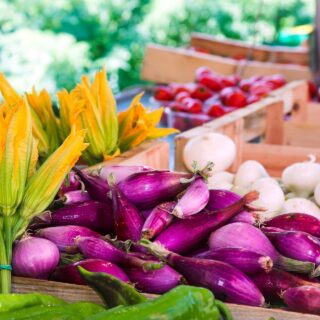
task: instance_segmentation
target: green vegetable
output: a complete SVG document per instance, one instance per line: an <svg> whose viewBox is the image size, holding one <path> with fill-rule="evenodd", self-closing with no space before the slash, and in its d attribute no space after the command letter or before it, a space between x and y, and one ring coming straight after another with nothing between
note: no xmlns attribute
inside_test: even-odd
<svg viewBox="0 0 320 320"><path fill-rule="evenodd" d="M233 318L233 317L228 307L222 302L218 300L215 300L215 304L217 308L222 316L224 320L232 320Z"/></svg>
<svg viewBox="0 0 320 320"><path fill-rule="evenodd" d="M214 296L208 289L189 286L178 286L169 292L154 300L131 306L121 306L86 318L86 320L161 320L184 320L188 319L199 320L219 320L219 311L215 304Z"/></svg>
<svg viewBox="0 0 320 320"><path fill-rule="evenodd" d="M59 305L66 304L64 301L56 297L44 294L31 293L29 294L0 294L0 314L1 314L0 318L2 319L2 313L29 307L41 305L46 306L54 306Z"/></svg>
<svg viewBox="0 0 320 320"><path fill-rule="evenodd" d="M100 313L105 310L103 307L96 304L85 302L80 302L76 303L57 306L35 306L27 308L1 314L1 320L26 320L30 319L35 320L81 320L87 317L95 314Z"/></svg>
<svg viewBox="0 0 320 320"><path fill-rule="evenodd" d="M115 307L121 305L125 305L125 306L137 304L142 303L147 301L147 298L141 294L132 286L110 275L103 273L96 273L90 272L81 267L77 267L81 275L90 287L91 286L101 296L105 303L109 308Z"/></svg>

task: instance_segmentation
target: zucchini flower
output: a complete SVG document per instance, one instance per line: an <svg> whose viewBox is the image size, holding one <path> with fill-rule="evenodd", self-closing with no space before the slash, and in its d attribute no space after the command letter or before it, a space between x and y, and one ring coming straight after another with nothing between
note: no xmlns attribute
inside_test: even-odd
<svg viewBox="0 0 320 320"><path fill-rule="evenodd" d="M33 121L33 133L36 138L39 142L38 147L40 156L45 159L58 148L61 142L59 134L59 120L54 114L51 100L48 92L44 89L38 94L35 90L35 88L33 88L31 93L27 93L26 96L29 104L31 108Z"/></svg>
<svg viewBox="0 0 320 320"><path fill-rule="evenodd" d="M30 178L27 183L25 192L19 210L21 217L27 221L47 208L54 198L64 179L78 160L82 153L82 152L88 145L84 143L85 135L85 130L77 131L74 129L58 149L52 154L50 156Z"/></svg>
<svg viewBox="0 0 320 320"><path fill-rule="evenodd" d="M25 189L25 187L29 172L34 161L31 159L36 157L33 150L36 146L32 134L32 123L30 110L25 100L20 98L5 116L0 113L0 175L1 179L0 188L0 212L5 216L10 216L14 214L22 199Z"/></svg>
<svg viewBox="0 0 320 320"><path fill-rule="evenodd" d="M160 122L163 111L163 107L150 112L146 109L140 101L143 94L142 92L133 98L130 106L127 110L120 113L118 117L119 125L119 147L122 152L126 151L140 144L144 141L148 139L154 139L164 137L171 134L179 132L179 131L173 128L156 128L157 124Z"/></svg>
<svg viewBox="0 0 320 320"><path fill-rule="evenodd" d="M83 108L79 114L83 128L88 130L87 131L86 141L90 143L90 144L83 157L89 164L92 164L103 161L107 157L117 152L118 132L118 124L116 108L116 103L107 79L105 70L104 69L96 73L93 83L91 85L88 78L84 76L81 82L71 93L78 101L82 102L82 108Z"/></svg>

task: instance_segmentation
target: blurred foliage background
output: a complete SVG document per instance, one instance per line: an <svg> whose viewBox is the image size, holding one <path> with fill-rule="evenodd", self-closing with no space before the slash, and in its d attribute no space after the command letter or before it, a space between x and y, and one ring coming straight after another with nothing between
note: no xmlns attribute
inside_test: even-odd
<svg viewBox="0 0 320 320"><path fill-rule="evenodd" d="M22 91L29 90L35 83L38 89L45 87L52 93L63 87L69 89L73 87L83 73L92 73L104 64L109 73L113 89L117 92L127 87L140 83L139 74L145 44L151 41L172 46L182 46L188 44L190 33L194 31L209 33L216 36L270 44L276 44L279 31L295 26L314 22L315 1L310 0L163 0L5 0L0 0L0 71L5 73L16 88ZM258 31L254 41L254 30Z"/></svg>

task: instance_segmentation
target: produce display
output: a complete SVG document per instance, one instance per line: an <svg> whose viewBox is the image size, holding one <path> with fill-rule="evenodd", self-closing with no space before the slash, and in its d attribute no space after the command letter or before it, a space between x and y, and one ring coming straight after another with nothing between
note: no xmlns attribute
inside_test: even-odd
<svg viewBox="0 0 320 320"><path fill-rule="evenodd" d="M16 242L13 251L13 273L17 275L80 284L89 282L80 272L98 272L101 276L108 275L124 286L134 283L135 288L145 293L174 295L183 283L208 289L219 299L228 302L253 306L282 305L293 310L317 314L317 308L309 299L308 291L317 300L320 253L319 231L320 220L307 211L276 211L265 206L264 198L267 194L257 182L266 182L270 193L278 188L283 192L277 181L269 177L262 165L251 161L251 167L245 163L239 169L237 179L228 180L232 186L235 180L241 187L241 195L229 190L212 188L211 183L218 172L209 162L201 171L193 164L194 172L189 173L154 170L143 166L111 166L88 172L74 168L62 185L48 211L34 218L29 224L28 235ZM110 310L110 319L114 316L124 319L128 314L145 315L158 304L154 302L142 302L141 308L132 307ZM195 310L176 306L178 312L205 312L198 302ZM100 291L104 285L102 280L91 281ZM315 166L314 162L294 165L298 174L300 166ZM71 199L75 193L77 201L68 204L64 199ZM298 190L294 184L290 184L291 190ZM166 303L159 302L159 307L165 308ZM96 314L93 319L106 319Z"/></svg>
<svg viewBox="0 0 320 320"><path fill-rule="evenodd" d="M60 319L70 320L127 319L127 317L134 319L154 319L154 315L161 316L170 316L170 319L180 319L183 317L197 319L206 319L206 317L215 320L232 320L232 317L227 307L220 301L216 300L211 292L207 289L188 286L179 286L160 297L150 301L131 286L110 275L102 273L91 273L80 267L79 274L84 279L85 283L91 286L103 299L105 306L87 302L66 303L66 302L53 296L35 293L25 294L2 294L0 297L0 316L2 320L35 319L55 320Z"/></svg>
<svg viewBox="0 0 320 320"><path fill-rule="evenodd" d="M177 83L172 83L167 86L158 86L154 92L154 99L161 105L166 107L164 117L165 124L176 128L182 131L201 125L206 122L224 115L238 109L260 100L272 91L281 87L287 83L281 74L277 74L270 76L256 76L246 79L241 79L238 75L226 76L219 75L205 67L200 67L196 72L195 79L195 83L189 83L185 84Z"/></svg>
<svg viewBox="0 0 320 320"><path fill-rule="evenodd" d="M147 110L140 101L142 93L138 94L132 101L128 109L117 114L117 105L106 77L106 73L104 69L96 73L92 84L87 76L83 76L81 82L69 92L64 89L57 93L58 106L59 112L55 112L51 99L47 91L44 89L37 93L34 87L31 92L21 96L13 89L4 76L0 72L0 91L3 97L3 102L0 106L1 113L5 113L13 106L18 104L23 99L31 111L33 136L37 141L39 159L42 163L59 147L67 136L72 132L73 128L77 130L86 130L85 142L89 144L81 156L83 162L91 165L107 160L140 144L147 139L154 139L178 132L174 129L156 127L160 120L163 112L162 108L152 111Z"/></svg>

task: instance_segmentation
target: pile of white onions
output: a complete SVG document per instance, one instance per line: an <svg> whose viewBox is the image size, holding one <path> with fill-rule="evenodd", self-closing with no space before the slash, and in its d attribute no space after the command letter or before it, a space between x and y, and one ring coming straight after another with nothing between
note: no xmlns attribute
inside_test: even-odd
<svg viewBox="0 0 320 320"><path fill-rule="evenodd" d="M253 160L249 160L242 163L235 174L225 171L231 166L235 159L236 155L236 147L233 141L227 136L217 133L211 133L189 140L185 147L183 155L184 162L187 168L191 171L193 161L197 162L199 167L203 167L211 160L214 164L214 168L212 176L208 179L209 189L224 189L232 191L242 195L252 190L257 190L260 194L260 198L251 204L254 206L265 209L264 214L265 218L270 218L283 213L306 213L314 216L320 219L320 164L316 162L315 158L311 156L309 161L294 163L283 170L281 179L277 180L270 177L263 165L258 162Z"/></svg>

